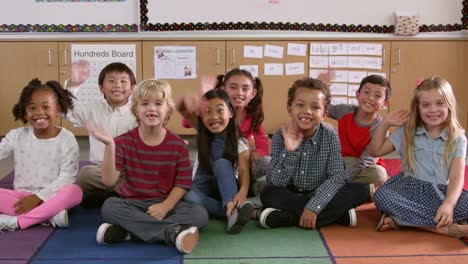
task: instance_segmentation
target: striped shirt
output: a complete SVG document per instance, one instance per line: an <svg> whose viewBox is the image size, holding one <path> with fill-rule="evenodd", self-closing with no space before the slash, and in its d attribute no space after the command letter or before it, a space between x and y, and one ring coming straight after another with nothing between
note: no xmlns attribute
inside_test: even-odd
<svg viewBox="0 0 468 264"><path fill-rule="evenodd" d="M272 147L271 160L267 177L268 183L278 186L285 187L292 185L300 192L305 193L309 193L311 198L305 207L317 213L321 212L335 195L346 183L349 179L349 173L345 168L345 164L341 156L341 152L340 143L336 132L331 128L320 123L314 135L308 139L304 139L296 151L287 151L284 146L284 141L281 128L274 134L272 140Z"/></svg>
<svg viewBox="0 0 468 264"><path fill-rule="evenodd" d="M137 127L118 137L115 140L116 149L115 156L116 169L124 174L123 178L118 191L123 198L130 198L140 200L149 200L157 197L162 198L166 198L174 186L189 190L192 184L191 170L187 145L180 137L167 130L166 136L162 142L156 146L149 146L144 143L139 135Z"/></svg>

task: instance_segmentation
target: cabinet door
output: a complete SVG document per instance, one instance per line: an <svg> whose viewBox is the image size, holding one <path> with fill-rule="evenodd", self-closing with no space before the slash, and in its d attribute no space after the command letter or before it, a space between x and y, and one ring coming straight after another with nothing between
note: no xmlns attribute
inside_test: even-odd
<svg viewBox="0 0 468 264"><path fill-rule="evenodd" d="M0 136L3 136L12 129L23 125L22 122L13 122L14 118L12 114L12 107L18 102L21 91L31 79L38 78L43 82L50 80L58 80L58 67L57 42L2 42L0 45L0 56L3 62L0 66L0 80L2 80L0 104L2 111L0 111Z"/></svg>
<svg viewBox="0 0 468 264"><path fill-rule="evenodd" d="M225 71L225 41L143 41L143 54L146 54L143 58L143 79L155 78L154 51L156 46L192 46L196 47L196 69L197 79L166 79L165 81L169 82L172 88L172 97L175 103L183 95L190 93L198 93L200 85L200 77L204 75L215 74L223 74ZM192 135L196 134L196 130L182 127L181 122L182 118L180 114L174 110L167 126L172 132L182 135Z"/></svg>
<svg viewBox="0 0 468 264"><path fill-rule="evenodd" d="M263 107L265 118L263 123L267 134L272 134L288 120L289 116L287 112L287 92L294 81L303 77L308 76L308 55L304 56L292 56L287 54L288 43L307 44L307 42L299 41L228 41L226 45L227 59L227 72L231 69L236 68L242 65L258 65L259 78L262 82L264 90L263 99ZM261 46L265 48L265 45L280 46L284 48L283 57L281 58L266 57L260 58L248 58L244 57L244 46ZM279 63L283 64L290 63L304 63L304 74L294 75L284 75L287 73L284 71L283 75L265 75L265 63Z"/></svg>
<svg viewBox="0 0 468 264"><path fill-rule="evenodd" d="M459 119L465 129L467 126L467 113L468 109L465 102L468 98L467 93L466 84L468 80L467 75L468 58L467 54L468 50L466 41L395 41L391 43L392 56L391 54L391 83L394 88L392 98L390 105L390 110L404 109L408 109L416 84L417 80L426 78L435 75L446 78L451 84L458 102Z"/></svg>
<svg viewBox="0 0 468 264"><path fill-rule="evenodd" d="M59 53L58 51L59 59L59 64L60 68L59 70L60 76L60 80L61 84L64 84L66 80L70 78L71 70L71 44L106 44L110 45L115 44L136 44L136 70L135 75L137 82L141 81L142 72L141 67L141 59L142 55L141 50L141 42L132 42L126 41L119 42L109 41L103 42L63 42L59 43ZM83 128L74 127L69 121L64 118L62 120L62 126L73 132L76 136L83 136L87 135L87 129ZM95 84L96 89L99 89L98 83ZM94 74L99 75L99 71Z"/></svg>

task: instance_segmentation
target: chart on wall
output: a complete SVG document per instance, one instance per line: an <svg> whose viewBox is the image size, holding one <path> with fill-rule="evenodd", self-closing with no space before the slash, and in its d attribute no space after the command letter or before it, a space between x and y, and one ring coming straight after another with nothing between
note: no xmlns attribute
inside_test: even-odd
<svg viewBox="0 0 468 264"><path fill-rule="evenodd" d="M75 63L79 61L86 61L90 70L89 76L85 83L82 86L77 96L78 100L88 102L103 101L104 99L98 85L98 77L101 70L110 63L117 62L125 63L133 72L136 76L136 46L133 44L71 44L71 53L72 63Z"/></svg>

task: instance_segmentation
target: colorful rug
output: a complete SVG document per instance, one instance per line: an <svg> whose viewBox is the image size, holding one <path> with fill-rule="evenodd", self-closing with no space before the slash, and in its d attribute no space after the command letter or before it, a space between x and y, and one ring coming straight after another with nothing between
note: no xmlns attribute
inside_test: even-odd
<svg viewBox="0 0 468 264"><path fill-rule="evenodd" d="M209 225L200 231L200 242L191 254L183 255L171 246L160 244L150 244L134 241L108 246L98 245L95 240L96 231L102 220L99 210L86 210L76 206L70 213L70 229L55 229L45 226L38 226L23 230L0 233L0 264L22 264L26 263L41 264L55 263L76 264L140 263L177 264L232 264L247 263L251 264L282 263L295 264L312 263L316 264L329 263L445 263L455 264L468 262L468 246L459 240L413 229L383 232L376 232L375 227L379 219L379 214L372 203L358 207L358 226L354 228L347 228L335 225L324 228L319 231L296 228L286 228L266 230L257 227L257 222L250 222L240 235L227 235L224 231L225 221L211 220ZM387 168L391 176L399 173L399 160L386 160ZM13 172L0 182L0 188L12 188ZM82 161L81 166L89 163Z"/></svg>

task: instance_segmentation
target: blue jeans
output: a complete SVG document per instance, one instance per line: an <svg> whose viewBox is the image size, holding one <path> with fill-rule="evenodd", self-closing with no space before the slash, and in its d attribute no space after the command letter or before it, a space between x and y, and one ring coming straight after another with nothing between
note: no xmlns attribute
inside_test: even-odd
<svg viewBox="0 0 468 264"><path fill-rule="evenodd" d="M233 200L238 191L237 181L235 175L232 163L226 159L222 158L213 162L213 175L209 175L203 172L202 168L198 168L193 181L191 189L184 195L184 200L191 203L203 205L209 214L219 218L226 218L226 205Z"/></svg>

